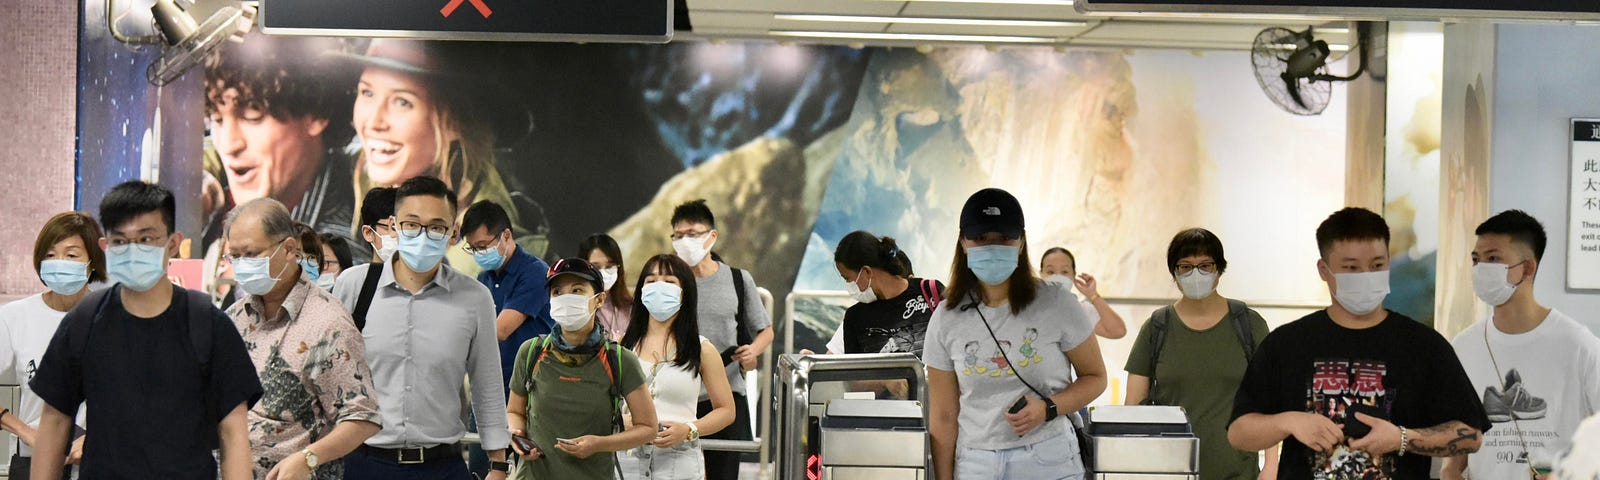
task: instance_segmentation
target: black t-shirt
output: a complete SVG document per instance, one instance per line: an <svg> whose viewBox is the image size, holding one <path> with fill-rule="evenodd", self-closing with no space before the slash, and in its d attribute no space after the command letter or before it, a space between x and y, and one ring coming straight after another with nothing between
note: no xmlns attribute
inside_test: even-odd
<svg viewBox="0 0 1600 480"><path fill-rule="evenodd" d="M1410 429L1426 428L1457 420L1482 432L1490 427L1485 411L1451 346L1437 331L1391 310L1384 321L1368 329L1352 330L1337 325L1323 309L1272 331L1260 345L1236 393L1231 422L1248 413L1275 414L1292 410L1322 414L1342 426L1347 406L1354 402L1377 407L1393 424ZM1278 475L1280 479L1429 479L1431 458L1416 454L1402 456L1392 453L1376 459L1342 445L1332 454L1314 452L1291 436L1284 440Z"/></svg>
<svg viewBox="0 0 1600 480"><path fill-rule="evenodd" d="M909 352L921 357L925 335L934 307L932 299L924 295L924 279L911 278L905 291L893 298L867 303L859 303L847 309L842 324L845 353L876 353ZM929 285L942 292L944 286L936 281L928 281Z"/></svg>
<svg viewBox="0 0 1600 480"><path fill-rule="evenodd" d="M49 345L30 387L50 406L71 417L81 402L87 402L87 435L81 472L84 478L107 479L215 479L217 466L208 443L217 433L217 419L206 420L205 398L211 399L219 416L225 416L241 403L253 405L263 393L255 369L235 326L220 310L210 308L213 322L209 378L201 378L202 370L190 337L186 291L175 286L171 306L155 318L138 318L123 310L120 298L121 287L115 287L98 322L94 322L98 305L83 302L66 315ZM71 351L69 325L81 322L93 322L82 352Z"/></svg>

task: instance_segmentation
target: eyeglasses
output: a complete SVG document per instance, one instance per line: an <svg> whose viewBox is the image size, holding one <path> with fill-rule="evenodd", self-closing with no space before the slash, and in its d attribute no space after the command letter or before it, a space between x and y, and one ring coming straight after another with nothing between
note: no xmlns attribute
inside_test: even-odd
<svg viewBox="0 0 1600 480"><path fill-rule="evenodd" d="M265 255L257 254L228 254L223 256L222 259L230 263L234 263L243 258L268 257L274 256L280 250L287 238L280 240L275 248L269 253Z"/></svg>
<svg viewBox="0 0 1600 480"><path fill-rule="evenodd" d="M461 249L470 254L477 255L492 250L497 249L501 241L497 236L495 241L489 245L481 248L476 248L467 243L463 242Z"/></svg>
<svg viewBox="0 0 1600 480"><path fill-rule="evenodd" d="M1213 262L1206 262L1198 265L1182 264L1178 264L1175 269L1175 273L1178 275L1184 275L1189 273L1198 268L1200 271L1207 273L1216 273L1217 265Z"/></svg>
<svg viewBox="0 0 1600 480"><path fill-rule="evenodd" d="M709 229L696 232L694 231L675 232L669 237L675 241L685 238L698 239L711 232Z"/></svg>
<svg viewBox="0 0 1600 480"><path fill-rule="evenodd" d="M435 240L445 240L449 235L451 230L450 226L436 224L432 225L424 225L416 222L408 221L401 221L394 224L399 227L396 230L399 234L408 238L415 238L421 235L425 232L428 239Z"/></svg>
<svg viewBox="0 0 1600 480"><path fill-rule="evenodd" d="M107 239L108 248L116 248L125 247L131 244L140 244L152 246L162 246L170 236L147 236L139 237L135 239L130 239L123 237L111 237Z"/></svg>
<svg viewBox="0 0 1600 480"><path fill-rule="evenodd" d="M376 223L366 228L371 229L375 233L382 235L384 230L392 233L395 230L391 224L380 223Z"/></svg>

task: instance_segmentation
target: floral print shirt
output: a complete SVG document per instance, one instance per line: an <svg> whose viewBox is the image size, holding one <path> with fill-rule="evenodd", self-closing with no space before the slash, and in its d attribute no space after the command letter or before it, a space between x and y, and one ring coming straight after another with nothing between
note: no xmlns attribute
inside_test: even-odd
<svg viewBox="0 0 1600 480"><path fill-rule="evenodd" d="M263 478L279 462L329 434L339 422L362 421L381 426L378 405L361 335L340 302L328 292L302 279L291 290L278 312L266 316L264 301L255 295L227 310L244 340L265 391L263 396L248 413L248 420L255 478ZM311 477L316 480L337 480L343 477L343 462L324 460Z"/></svg>

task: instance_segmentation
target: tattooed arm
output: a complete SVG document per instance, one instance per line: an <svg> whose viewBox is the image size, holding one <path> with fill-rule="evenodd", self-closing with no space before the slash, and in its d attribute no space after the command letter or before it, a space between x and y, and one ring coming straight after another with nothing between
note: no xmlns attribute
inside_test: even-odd
<svg viewBox="0 0 1600 480"><path fill-rule="evenodd" d="M1448 457L1473 453L1481 447L1482 439L1480 431L1460 421L1451 421L1431 427L1407 430L1407 452L1435 457Z"/></svg>

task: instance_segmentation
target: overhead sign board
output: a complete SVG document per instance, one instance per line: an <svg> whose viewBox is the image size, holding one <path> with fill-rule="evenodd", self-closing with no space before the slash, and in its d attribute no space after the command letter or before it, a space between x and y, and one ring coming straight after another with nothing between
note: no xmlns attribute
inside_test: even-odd
<svg viewBox="0 0 1600 480"><path fill-rule="evenodd" d="M672 38L673 0L262 0L258 20L264 33L282 35L390 37L447 40L665 43Z"/></svg>
<svg viewBox="0 0 1600 480"><path fill-rule="evenodd" d="M1600 20L1600 0L1529 0L1517 1L1495 0L1216 0L1078 0L1075 4L1079 10L1088 13L1179 13L1248 14L1276 14L1388 20L1498 19L1517 20Z"/></svg>

